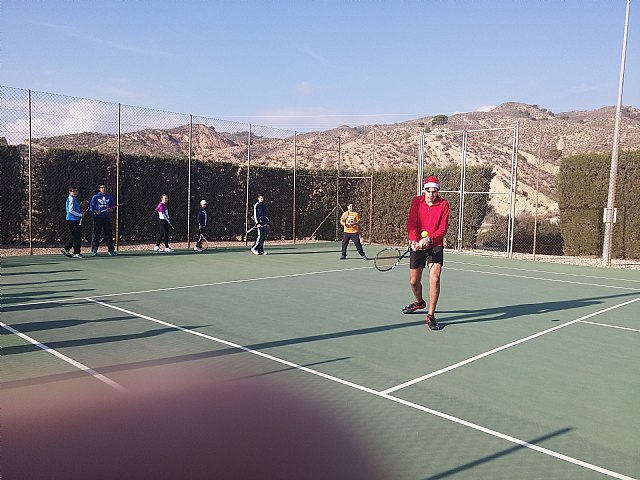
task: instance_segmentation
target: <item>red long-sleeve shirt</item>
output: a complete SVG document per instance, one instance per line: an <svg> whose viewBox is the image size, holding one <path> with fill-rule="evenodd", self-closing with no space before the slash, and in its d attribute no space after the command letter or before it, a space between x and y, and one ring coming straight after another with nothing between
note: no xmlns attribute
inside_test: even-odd
<svg viewBox="0 0 640 480"><path fill-rule="evenodd" d="M442 198L438 196L430 207L426 204L424 195L414 197L411 203L407 224L407 229L409 240L417 242L421 240L421 235L422 231L427 231L432 241L430 247L437 246L443 246L444 238L448 228L449 210L448 202Z"/></svg>

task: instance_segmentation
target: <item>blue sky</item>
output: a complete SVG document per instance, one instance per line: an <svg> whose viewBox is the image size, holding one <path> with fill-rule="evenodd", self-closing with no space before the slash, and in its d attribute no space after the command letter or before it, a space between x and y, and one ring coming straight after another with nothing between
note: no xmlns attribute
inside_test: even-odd
<svg viewBox="0 0 640 480"><path fill-rule="evenodd" d="M344 124L391 123L435 114L473 111L511 101L535 104L555 112L592 109L616 104L626 4L624 0L488 0L254 1L118 1L0 0L0 85L170 111L305 131ZM632 2L625 81L624 105L640 106L640 4Z"/></svg>

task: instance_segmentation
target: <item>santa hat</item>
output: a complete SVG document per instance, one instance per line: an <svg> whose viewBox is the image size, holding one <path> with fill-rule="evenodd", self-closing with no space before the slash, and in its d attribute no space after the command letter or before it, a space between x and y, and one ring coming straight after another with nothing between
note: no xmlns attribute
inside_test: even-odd
<svg viewBox="0 0 640 480"><path fill-rule="evenodd" d="M424 181L424 183L423 188L426 189L430 188L434 188L438 191L440 189L439 185L439 181L437 177L433 176L428 176Z"/></svg>

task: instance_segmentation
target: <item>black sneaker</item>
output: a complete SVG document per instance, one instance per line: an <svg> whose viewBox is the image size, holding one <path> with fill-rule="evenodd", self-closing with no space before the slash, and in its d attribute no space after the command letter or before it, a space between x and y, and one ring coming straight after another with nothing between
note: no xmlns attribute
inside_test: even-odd
<svg viewBox="0 0 640 480"><path fill-rule="evenodd" d="M424 300L421 302L414 302L410 304L403 307L402 312L405 314L413 313L417 310L426 308L426 303Z"/></svg>
<svg viewBox="0 0 640 480"><path fill-rule="evenodd" d="M64 249L66 248L61 248L61 253L67 257L71 257L72 256L68 249Z"/></svg>
<svg viewBox="0 0 640 480"><path fill-rule="evenodd" d="M345 260L347 258L346 255L342 255L344 256L340 256L340 260Z"/></svg>
<svg viewBox="0 0 640 480"><path fill-rule="evenodd" d="M426 318L426 322L430 330L441 330L440 326L437 322L435 317L433 314L429 314Z"/></svg>

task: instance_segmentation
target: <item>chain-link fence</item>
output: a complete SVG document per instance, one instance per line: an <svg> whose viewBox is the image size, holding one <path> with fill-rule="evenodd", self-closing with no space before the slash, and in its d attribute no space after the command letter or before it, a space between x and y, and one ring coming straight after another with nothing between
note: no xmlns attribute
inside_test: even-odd
<svg viewBox="0 0 640 480"><path fill-rule="evenodd" d="M341 127L329 132L301 133L282 129L0 86L0 139L2 159L2 246L54 244L65 236L64 213L60 214L68 186L80 187L80 198L90 198L103 181L120 206L114 214L115 243L152 242L157 232L155 205L162 194L169 195L174 241L194 242L197 231L196 217L200 200L207 199L211 220L208 233L212 241L247 242L246 232L253 225L252 208L259 192L267 196L271 239L295 242L301 239L335 240L342 236L338 218L350 202L361 215L362 238L372 243L400 242L406 236L404 225L411 196L419 189L420 179L434 171L444 175L441 195L450 202L453 214L447 244L458 251L528 255L536 259L565 253L558 205L557 158L543 159L541 152L550 150L542 129L525 151L517 147L518 128L456 129L439 124L412 123L384 126ZM403 205L388 203L389 191L406 199ZM389 166L410 173L406 176L388 172ZM486 167L492 172L487 186L477 189L486 179ZM87 227L84 241L91 235Z"/></svg>

